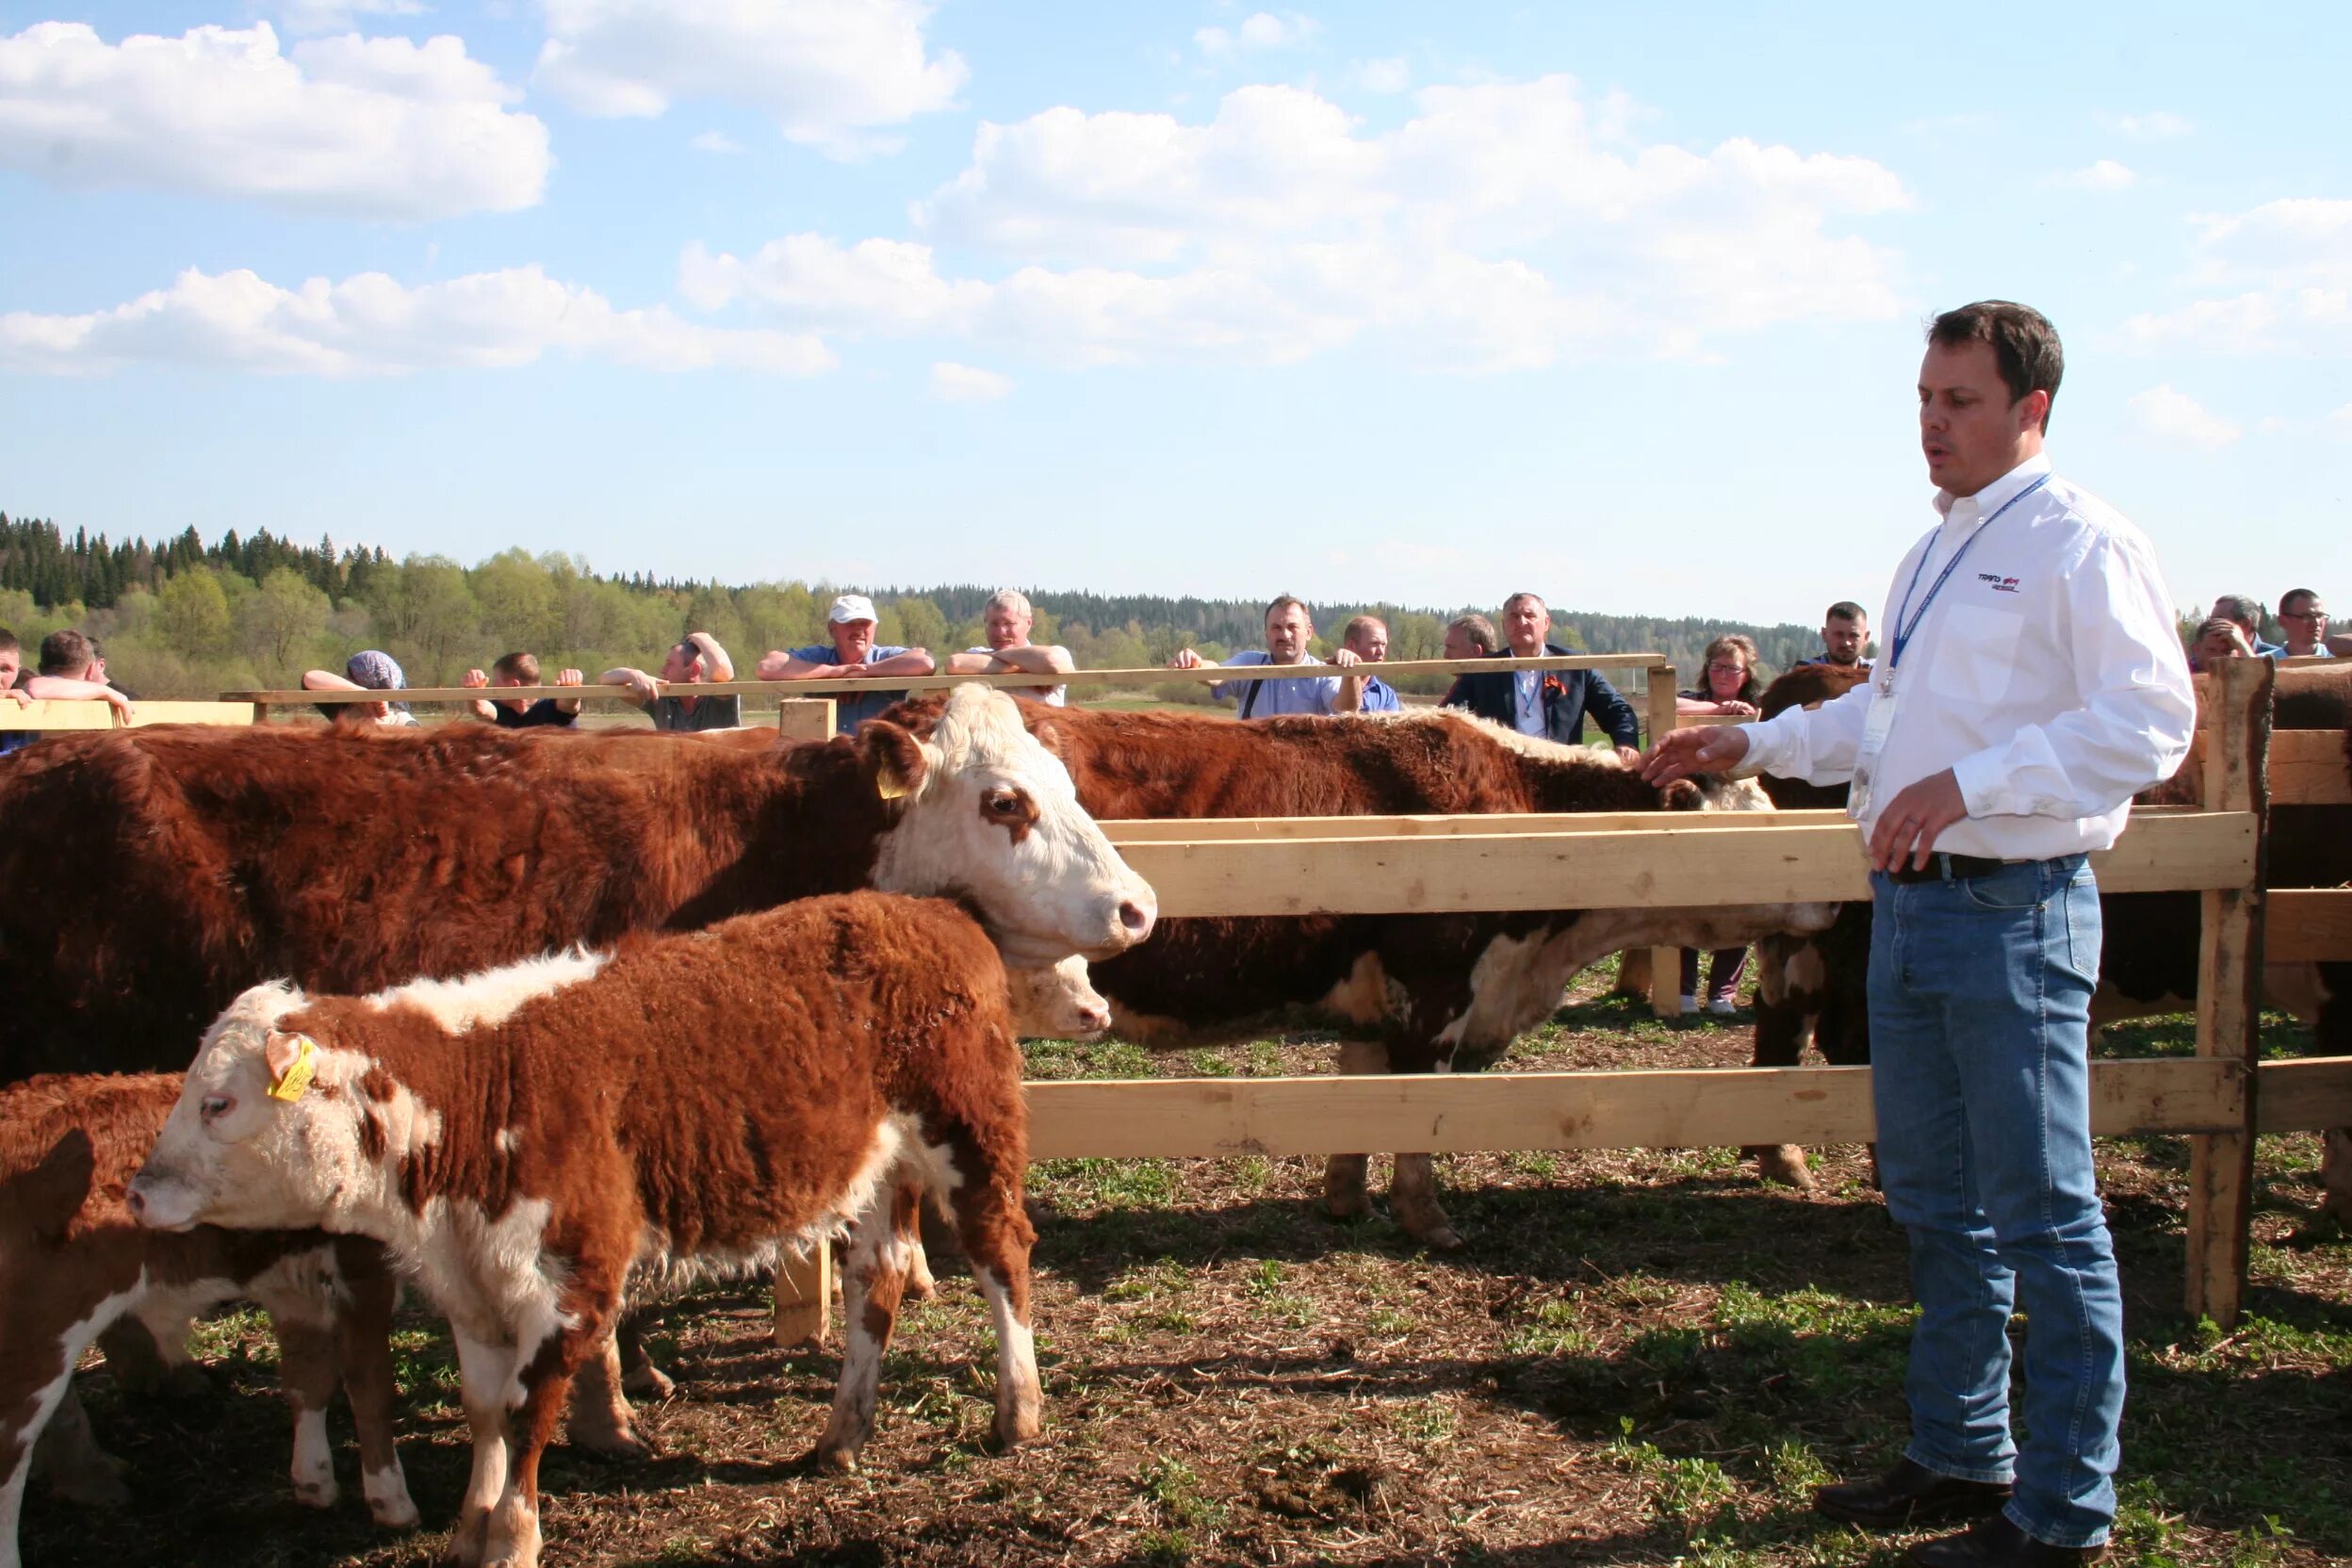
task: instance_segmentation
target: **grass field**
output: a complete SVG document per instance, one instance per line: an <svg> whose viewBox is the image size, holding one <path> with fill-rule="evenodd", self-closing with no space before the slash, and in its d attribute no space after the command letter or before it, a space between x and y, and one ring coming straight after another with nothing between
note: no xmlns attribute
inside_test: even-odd
<svg viewBox="0 0 2352 1568"><path fill-rule="evenodd" d="M1904 1430L1900 1383L1908 1321L1903 1246L1870 1185L1866 1150L1818 1151L1819 1193L1761 1188L1733 1150L1467 1156L1439 1162L1464 1250L1430 1256L1382 1218L1343 1228L1321 1217L1319 1162L1055 1161L1033 1171L1047 1438L1008 1457L988 1446L992 1357L984 1307L951 1258L938 1258L939 1298L908 1308L884 1373L884 1409L859 1477L822 1478L804 1464L829 1400L834 1357L773 1349L763 1289L707 1295L660 1313L654 1347L680 1391L642 1416L661 1459L621 1466L559 1447L548 1458L549 1564L956 1564L1403 1563L1892 1564L1902 1545L1818 1522L1805 1506L1812 1485L1888 1462ZM2262 1138L2250 1313L2228 1336L2180 1315L2186 1143L2155 1137L2104 1143L2102 1174L2125 1266L2132 1377L2118 1561L2152 1564L2311 1564L2352 1557L2352 1243L2314 1226L2316 1139ZM26 1562L52 1567L423 1564L443 1544L467 1468L452 1358L438 1322L412 1309L400 1331L403 1454L428 1528L405 1539L372 1532L359 1505L347 1422L336 1425L345 1505L317 1515L291 1503L270 1342L252 1315L228 1314L200 1330L216 1396L178 1404L126 1401L101 1369L83 1378L100 1438L129 1462L139 1500L122 1511L85 1516L36 1494L26 1509ZM1740 1065L1751 1046L1746 1017L1667 1024L1597 994L1599 976L1511 1061L1522 1069ZM1328 1071L1328 1043L1292 1035L1230 1050L1154 1058L1121 1045L1033 1047L1037 1077ZM2105 1053L2153 1055L2188 1049L2184 1020L2117 1030ZM2273 1048L2294 1049L2294 1026L2273 1021Z"/></svg>

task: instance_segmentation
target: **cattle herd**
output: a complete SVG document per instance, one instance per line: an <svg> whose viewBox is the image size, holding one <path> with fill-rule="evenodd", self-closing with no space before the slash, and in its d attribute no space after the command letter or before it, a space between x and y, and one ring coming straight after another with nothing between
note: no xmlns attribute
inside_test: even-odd
<svg viewBox="0 0 2352 1568"><path fill-rule="evenodd" d="M36 1471L69 1498L99 1502L122 1488L72 1394L74 1366L95 1342L123 1380L177 1376L193 1315L234 1298L266 1308L280 1338L298 1499L324 1509L337 1500L323 1409L340 1383L355 1411L365 1503L384 1527L417 1525L396 1451L389 1321L403 1279L450 1322L475 1457L449 1554L467 1565L537 1560L539 1457L568 1408L574 1442L638 1452L622 1384L629 1307L843 1240L847 1345L819 1462L851 1467L873 1423L881 1353L920 1256L915 1219L927 1200L955 1231L990 1310L998 1344L996 1436L1013 1446L1038 1431L1019 1036L1119 1033L1148 1046L1240 1037L1293 1007L1337 1021L1345 1071L1475 1071L1551 1014L1575 972L1618 948L1763 944L1756 1060L1792 1064L1809 1037L1833 1062L1868 1059L1860 991L1869 907L1806 905L1492 914L1158 920L1152 891L1123 864L1095 819L1781 808L1831 803L1799 789L1701 780L1653 788L1610 757L1534 742L1456 713L1259 720L1042 709L973 687L906 702L850 739L795 745L768 733L152 729L52 738L10 761L0 796L0 1568L15 1568L17 1514ZM2107 1017L2194 992L2196 910L2158 893L2108 898ZM2277 811L2269 884L2331 887L2352 877L2352 837L2314 808ZM1402 1152L1391 1198L1400 1224L1433 1247L1456 1244L1425 1157ZM2344 974L2271 972L2274 993L2313 1019L2323 1049L2347 1049ZM2346 678L2294 669L2280 675L2280 726L2344 728ZM1339 1215L1369 1207L1364 1154L1332 1158L1326 1199ZM1783 678L1766 710L1829 695L1818 666ZM1801 1151L1765 1151L1768 1173L1804 1180Z"/></svg>

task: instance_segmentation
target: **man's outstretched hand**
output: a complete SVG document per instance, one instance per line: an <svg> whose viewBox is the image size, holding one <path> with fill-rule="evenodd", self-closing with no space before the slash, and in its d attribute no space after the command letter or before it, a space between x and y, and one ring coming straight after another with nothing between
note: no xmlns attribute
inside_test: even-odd
<svg viewBox="0 0 2352 1568"><path fill-rule="evenodd" d="M1723 772L1737 766L1746 756L1750 743L1740 727L1736 726L1706 726L1674 729L1660 739L1642 761L1642 778L1660 786L1699 773Z"/></svg>

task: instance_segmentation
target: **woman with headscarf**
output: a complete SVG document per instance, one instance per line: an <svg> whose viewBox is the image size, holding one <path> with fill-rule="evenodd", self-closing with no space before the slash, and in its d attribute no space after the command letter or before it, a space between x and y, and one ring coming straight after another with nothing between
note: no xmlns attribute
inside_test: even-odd
<svg viewBox="0 0 2352 1568"><path fill-rule="evenodd" d="M345 676L318 668L305 672L301 682L305 690L359 690L394 691L406 689L405 676L396 660L381 650L368 649L354 654L348 662ZM413 727L419 723L406 703L391 702L318 704L328 719Z"/></svg>

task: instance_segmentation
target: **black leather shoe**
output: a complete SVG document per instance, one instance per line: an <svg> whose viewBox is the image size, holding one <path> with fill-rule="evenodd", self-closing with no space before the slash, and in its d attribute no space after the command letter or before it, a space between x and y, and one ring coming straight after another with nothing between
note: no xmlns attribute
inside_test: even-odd
<svg viewBox="0 0 2352 1568"><path fill-rule="evenodd" d="M1906 1457L1882 1476L1822 1487L1815 1494L1814 1511L1834 1520L1880 1530L1997 1514L2013 1494L2008 1482L1981 1482L1938 1476Z"/></svg>
<svg viewBox="0 0 2352 1568"><path fill-rule="evenodd" d="M2068 1547L2045 1544L2026 1534L2003 1514L1996 1514L1959 1533L1915 1544L1907 1551L1905 1560L1919 1568L2067 1568L2099 1561L2106 1554L2106 1546Z"/></svg>

